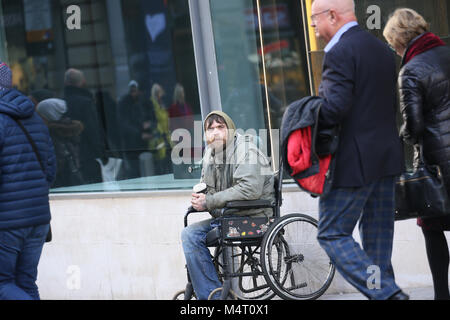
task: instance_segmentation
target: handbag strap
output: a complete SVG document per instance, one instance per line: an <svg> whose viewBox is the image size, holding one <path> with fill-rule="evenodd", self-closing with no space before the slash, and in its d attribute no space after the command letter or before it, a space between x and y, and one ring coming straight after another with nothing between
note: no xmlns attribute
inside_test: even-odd
<svg viewBox="0 0 450 320"><path fill-rule="evenodd" d="M24 133L28 140L36 156L42 170L45 175L45 170L39 153L36 145L31 137L31 136L27 130L19 119L13 118L13 119L18 125Z"/></svg>
<svg viewBox="0 0 450 320"><path fill-rule="evenodd" d="M421 165L425 165L426 163L425 158L424 160L423 143L423 138L420 138L417 145L418 145L419 151L419 160Z"/></svg>

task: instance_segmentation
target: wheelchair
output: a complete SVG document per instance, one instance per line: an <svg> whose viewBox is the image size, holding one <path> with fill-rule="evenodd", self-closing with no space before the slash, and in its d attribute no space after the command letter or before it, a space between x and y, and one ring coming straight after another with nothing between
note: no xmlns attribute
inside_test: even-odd
<svg viewBox="0 0 450 320"><path fill-rule="evenodd" d="M209 296L209 300L220 295L220 300L265 300L277 297L286 300L311 300L319 298L330 286L335 273L335 267L317 241L317 220L305 214L296 213L280 216L280 208L282 204L282 177L283 171L282 166L275 176L275 201L262 200L229 202L221 211L220 226L212 230L207 235L205 244L214 251L211 257L223 286L213 290ZM274 212L272 217L238 216L232 214L241 210L256 209L269 208ZM174 295L173 300L190 300L196 298L190 279L188 269L187 276L188 282L185 288ZM184 227L188 226L188 216L197 211L190 207L184 217Z"/></svg>

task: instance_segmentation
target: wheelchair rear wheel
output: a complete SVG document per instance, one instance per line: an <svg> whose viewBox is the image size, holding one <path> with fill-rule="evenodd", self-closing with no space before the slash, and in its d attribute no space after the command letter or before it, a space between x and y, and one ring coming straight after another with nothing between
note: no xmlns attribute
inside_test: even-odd
<svg viewBox="0 0 450 320"><path fill-rule="evenodd" d="M308 300L317 299L327 290L331 283L335 273L335 268L326 253L320 246L317 240L317 221L311 217L303 214L290 214L283 217L271 226L264 236L261 253L262 266L267 282L272 289L280 298L292 300Z"/></svg>

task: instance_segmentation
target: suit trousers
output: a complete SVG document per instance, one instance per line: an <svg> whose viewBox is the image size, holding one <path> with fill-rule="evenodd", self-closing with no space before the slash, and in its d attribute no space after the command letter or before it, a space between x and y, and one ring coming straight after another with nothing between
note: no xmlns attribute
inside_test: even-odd
<svg viewBox="0 0 450 320"><path fill-rule="evenodd" d="M384 300L399 292L400 288L396 285L391 260L393 242L395 199L395 176L384 178L362 187L350 188L335 188L327 195L321 198L319 202L319 213L318 240L320 244L343 277L369 299ZM353 232L358 220L362 247L353 239Z"/></svg>

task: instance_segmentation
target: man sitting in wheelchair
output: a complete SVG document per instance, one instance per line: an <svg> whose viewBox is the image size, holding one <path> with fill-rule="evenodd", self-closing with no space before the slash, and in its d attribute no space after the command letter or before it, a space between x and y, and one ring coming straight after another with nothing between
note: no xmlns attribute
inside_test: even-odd
<svg viewBox="0 0 450 320"><path fill-rule="evenodd" d="M203 161L201 182L205 183L207 187L206 193L192 194L191 204L194 209L201 212L208 211L213 218L192 224L184 229L181 236L183 249L192 284L198 300L206 300L211 292L222 285L219 279L206 244L206 234L220 224L219 218L221 213L221 209L230 201L252 200L267 200L271 201L275 200L274 179L269 159L258 149L251 136L237 134L235 125L231 118L223 112L216 111L209 114L205 120L204 125L207 147ZM241 216L271 216L273 212L272 208L243 210L233 214Z"/></svg>

